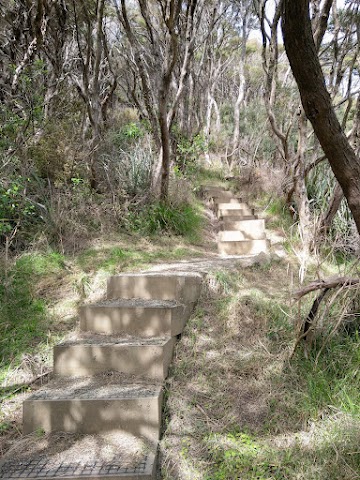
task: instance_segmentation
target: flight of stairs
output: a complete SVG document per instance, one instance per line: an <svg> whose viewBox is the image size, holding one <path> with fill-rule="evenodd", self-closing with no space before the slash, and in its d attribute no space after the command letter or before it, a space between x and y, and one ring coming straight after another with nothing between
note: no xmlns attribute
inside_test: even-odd
<svg viewBox="0 0 360 480"><path fill-rule="evenodd" d="M219 220L221 230L218 235L218 250L220 254L229 255L255 255L262 252L267 253L269 246L269 241L266 237L265 228L265 220L257 217L254 213L254 209L251 208L239 198L229 191L215 186L207 186L204 191L207 197L212 199L216 214Z"/></svg>
<svg viewBox="0 0 360 480"><path fill-rule="evenodd" d="M45 479L119 480L154 479L156 474L156 462L157 446L160 435L163 393L163 384L167 374L177 336L180 335L200 293L202 277L199 273L178 272L168 273L125 274L109 277L107 289L107 300L101 303L83 306L80 311L80 333L78 338L54 347L54 380L31 395L23 404L23 434L28 435L16 449L12 449L0 463L0 479Z"/></svg>

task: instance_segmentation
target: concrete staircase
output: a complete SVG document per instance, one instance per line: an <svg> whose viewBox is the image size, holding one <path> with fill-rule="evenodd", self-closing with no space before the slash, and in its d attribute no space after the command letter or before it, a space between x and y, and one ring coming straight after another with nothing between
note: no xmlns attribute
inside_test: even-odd
<svg viewBox="0 0 360 480"><path fill-rule="evenodd" d="M219 187L211 186L205 189L205 193L213 202L215 212L220 222L220 226L221 230L218 235L218 250L220 254L229 255L256 255L262 252L267 253L269 246L269 241L266 237L264 219L259 219L255 214L254 209L250 208L247 204L230 192Z"/></svg>
<svg viewBox="0 0 360 480"><path fill-rule="evenodd" d="M0 479L65 479L100 480L109 478L119 480L154 479L156 474L156 461L157 445L160 435L163 392L163 382L167 375L177 336L181 333L200 293L202 276L196 273L163 273L127 274L110 277L107 290L107 300L98 304L84 306L80 310L80 333L77 339L56 346L54 350L54 379L27 399L23 405L23 432L29 435L15 451L10 451L0 464Z"/></svg>

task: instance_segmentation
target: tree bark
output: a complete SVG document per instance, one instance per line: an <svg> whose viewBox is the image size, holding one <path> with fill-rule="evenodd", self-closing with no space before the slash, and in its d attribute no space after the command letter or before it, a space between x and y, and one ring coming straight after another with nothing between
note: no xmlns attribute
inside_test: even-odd
<svg viewBox="0 0 360 480"><path fill-rule="evenodd" d="M327 89L317 53L312 31L309 13L309 0L283 0L282 27L285 47L293 73L299 89L305 114L312 124L315 133L321 145L333 171L343 191L355 221L359 234L360 228L360 161L351 147L345 135L337 118Z"/></svg>
<svg viewBox="0 0 360 480"><path fill-rule="evenodd" d="M334 191L327 210L322 216L320 221L319 230L322 234L327 234L329 230L333 220L341 204L343 197L343 193L341 188L339 184L337 183L334 189Z"/></svg>

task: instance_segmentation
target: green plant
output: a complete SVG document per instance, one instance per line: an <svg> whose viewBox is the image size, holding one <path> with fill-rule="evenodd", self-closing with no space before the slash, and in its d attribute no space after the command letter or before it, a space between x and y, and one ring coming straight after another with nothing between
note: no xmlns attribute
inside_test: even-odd
<svg viewBox="0 0 360 480"><path fill-rule="evenodd" d="M212 461L215 465L212 469L211 476L206 480L231 480L239 478L246 480L267 480L277 478L272 475L272 465L270 461L271 450L266 447L257 443L254 438L245 433L229 433L225 435L211 435L206 442L208 446L210 457Z"/></svg>
<svg viewBox="0 0 360 480"><path fill-rule="evenodd" d="M156 202L139 212L135 212L130 215L128 219L130 228L136 231L139 231L149 235L159 234L161 232L166 232L187 237L193 239L198 238L203 219L197 210L192 206L188 204L172 205L168 203Z"/></svg>
<svg viewBox="0 0 360 480"><path fill-rule="evenodd" d="M208 146L206 140L203 134L198 134L191 138L178 134L177 144L176 149L177 156L176 158L175 173L179 175L188 175L192 174L199 168L198 165L199 157L208 150Z"/></svg>
<svg viewBox="0 0 360 480"><path fill-rule="evenodd" d="M331 408L338 409L346 413L360 416L360 339L358 331L353 335L348 335L345 331L328 341L318 359L317 354L326 339L326 336L318 336L308 358L304 357L303 352L298 352L294 362L294 367L299 380L304 379L306 387L305 393L301 400L304 404L304 409L313 418L319 418L325 409Z"/></svg>
<svg viewBox="0 0 360 480"><path fill-rule="evenodd" d="M27 198L26 193L27 186L30 181L30 179L19 176L0 183L0 235L8 235L15 229L22 225L26 225L35 214L35 208L31 201Z"/></svg>
<svg viewBox="0 0 360 480"><path fill-rule="evenodd" d="M121 149L114 149L109 153L104 153L102 157L104 169L109 182L117 189L123 192L123 194L133 197L140 196L145 197L150 189L153 159L153 155L150 143L144 146L143 144L137 143L128 151Z"/></svg>
<svg viewBox="0 0 360 480"><path fill-rule="evenodd" d="M48 342L47 332L50 321L46 303L43 299L37 297L34 292L35 287L42 275L55 274L63 269L63 257L54 251L47 254L31 254L20 257L8 270L6 280L4 270L0 274L0 327L1 331L0 344L0 380L4 379L10 367L16 367L21 363L23 355L39 349L39 344Z"/></svg>

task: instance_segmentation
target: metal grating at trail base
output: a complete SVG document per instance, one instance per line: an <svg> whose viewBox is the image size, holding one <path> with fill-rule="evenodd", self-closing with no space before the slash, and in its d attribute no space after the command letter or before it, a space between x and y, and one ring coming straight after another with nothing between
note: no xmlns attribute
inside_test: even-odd
<svg viewBox="0 0 360 480"><path fill-rule="evenodd" d="M98 462L81 464L81 463L64 463L57 464L52 461L50 463L46 458L30 459L22 461L10 461L0 464L0 479L8 480L35 479L58 479L62 480L71 479L98 479L102 478L117 479L136 479L141 478L148 479L153 478L154 455L147 455L135 466L125 467L117 460L110 462Z"/></svg>

